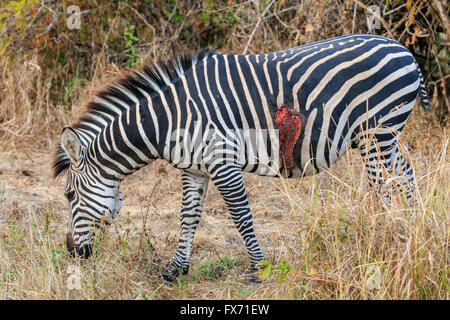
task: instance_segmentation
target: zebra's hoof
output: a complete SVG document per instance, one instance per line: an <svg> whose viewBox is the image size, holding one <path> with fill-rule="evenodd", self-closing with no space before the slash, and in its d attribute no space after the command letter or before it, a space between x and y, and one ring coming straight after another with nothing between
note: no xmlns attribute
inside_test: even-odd
<svg viewBox="0 0 450 320"><path fill-rule="evenodd" d="M176 276L167 273L164 273L160 274L161 279L162 278L165 285L173 285L174 282L176 278Z"/></svg>
<svg viewBox="0 0 450 320"><path fill-rule="evenodd" d="M261 284L262 282L261 278L259 278L257 274L253 274L250 276L249 283L250 284Z"/></svg>
<svg viewBox="0 0 450 320"><path fill-rule="evenodd" d="M174 283L179 274L178 270L174 268L169 268L165 270L160 274L160 277L162 277L164 284L169 285Z"/></svg>
<svg viewBox="0 0 450 320"><path fill-rule="evenodd" d="M187 274L189 269L188 267L182 268L174 268L170 267L161 273L160 275L162 278L164 282L164 284L169 285L173 284L180 274L185 275Z"/></svg>
<svg viewBox="0 0 450 320"><path fill-rule="evenodd" d="M253 268L250 274L249 284L258 284L262 283L262 279L258 276L258 268Z"/></svg>

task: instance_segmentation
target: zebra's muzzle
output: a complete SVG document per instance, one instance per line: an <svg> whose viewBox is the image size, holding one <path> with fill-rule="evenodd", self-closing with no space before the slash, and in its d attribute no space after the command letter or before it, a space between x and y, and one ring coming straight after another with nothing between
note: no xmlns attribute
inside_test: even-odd
<svg viewBox="0 0 450 320"><path fill-rule="evenodd" d="M83 258L86 259L87 259L91 256L92 252L92 245L90 244L89 244L82 246L78 251L78 255Z"/></svg>
<svg viewBox="0 0 450 320"><path fill-rule="evenodd" d="M86 259L90 257L92 253L92 246L93 245L89 244L84 245L78 249L75 248L74 242L72 234L69 231L67 234L67 249L70 257L74 258L76 257L80 257Z"/></svg>
<svg viewBox="0 0 450 320"><path fill-rule="evenodd" d="M70 257L74 258L75 256L75 249L73 237L71 233L72 232L68 232L67 234L67 238L66 243L68 252L70 256Z"/></svg>

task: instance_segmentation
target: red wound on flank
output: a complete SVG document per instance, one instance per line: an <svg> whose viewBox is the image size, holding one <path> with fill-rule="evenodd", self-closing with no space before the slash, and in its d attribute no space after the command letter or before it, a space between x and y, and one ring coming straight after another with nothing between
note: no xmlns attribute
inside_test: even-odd
<svg viewBox="0 0 450 320"><path fill-rule="evenodd" d="M293 154L294 146L296 142L299 137L301 128L301 120L299 114L293 110L289 108L283 105L277 109L275 120L278 126L279 133L280 147L280 156L282 163L282 167L287 168L293 168Z"/></svg>

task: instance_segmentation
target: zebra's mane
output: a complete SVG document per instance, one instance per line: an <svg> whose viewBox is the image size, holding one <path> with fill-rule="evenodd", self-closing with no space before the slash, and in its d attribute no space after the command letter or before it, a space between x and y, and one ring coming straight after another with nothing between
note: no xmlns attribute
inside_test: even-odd
<svg viewBox="0 0 450 320"><path fill-rule="evenodd" d="M127 74L109 84L102 90L95 94L93 99L87 104L80 116L70 127L74 129L80 129L98 133L104 126L112 121L111 116L115 118L120 115L113 111L107 105L113 105L116 110L125 110L124 105L133 107L134 103L130 98L129 93L133 94L136 97L142 96L142 91L144 91L150 96L176 80L199 61L216 53L210 49L204 49L198 53L194 53L185 55L181 55L167 62L156 62L146 66L141 70ZM70 160L60 142L56 149L52 165L53 173L53 178L57 178L65 173L70 165Z"/></svg>

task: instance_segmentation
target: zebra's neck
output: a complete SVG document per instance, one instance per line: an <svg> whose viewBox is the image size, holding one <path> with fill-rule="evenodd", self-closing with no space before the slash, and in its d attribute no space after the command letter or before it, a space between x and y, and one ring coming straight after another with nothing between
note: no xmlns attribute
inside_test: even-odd
<svg viewBox="0 0 450 320"><path fill-rule="evenodd" d="M121 78L96 94L95 98L87 105L86 110L71 127L78 134L81 144L84 148L87 162L103 173L109 179L119 180L149 163L154 159L161 157L170 161L170 142L174 120L181 100L176 96L185 73L199 62L215 53L209 50L204 50L199 53L182 56L167 63L155 63ZM58 176L69 168L70 162L68 155L60 145L57 150L53 164L54 176Z"/></svg>
<svg viewBox="0 0 450 320"><path fill-rule="evenodd" d="M91 112L88 116L77 124L75 129L79 136L82 144L86 150L86 159L89 164L96 167L102 174L110 179L120 180L159 157L156 144L159 140L157 129L158 125L154 123L155 119L151 115L150 108L154 108L151 97L147 94L148 98L144 95L138 95L122 86L118 86L114 96L110 95L103 95L96 98L95 112Z"/></svg>
<svg viewBox="0 0 450 320"><path fill-rule="evenodd" d="M86 139L87 158L91 164L96 166L102 172L104 176L112 176L116 179L121 180L126 176L141 168L160 156L157 144L155 127L157 127L150 116L149 106L145 99L140 99L136 97L135 103L131 105L108 123L89 140ZM86 131L80 134L86 135Z"/></svg>

